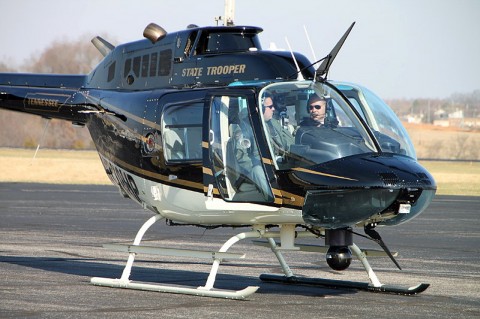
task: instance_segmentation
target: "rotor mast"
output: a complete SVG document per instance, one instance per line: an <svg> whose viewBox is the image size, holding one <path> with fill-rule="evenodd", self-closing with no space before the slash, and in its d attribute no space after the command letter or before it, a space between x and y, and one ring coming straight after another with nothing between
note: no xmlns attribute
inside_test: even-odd
<svg viewBox="0 0 480 319"><path fill-rule="evenodd" d="M224 25L227 26L232 26L234 25L235 5L235 0L225 0L225 4L224 21Z"/></svg>

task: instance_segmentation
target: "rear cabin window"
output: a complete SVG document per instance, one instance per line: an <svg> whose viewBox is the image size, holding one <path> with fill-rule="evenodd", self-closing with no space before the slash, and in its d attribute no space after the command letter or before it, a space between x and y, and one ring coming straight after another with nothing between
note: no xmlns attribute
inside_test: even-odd
<svg viewBox="0 0 480 319"><path fill-rule="evenodd" d="M131 64L132 60L129 58L130 59L126 59L124 67L124 75L122 76L126 77L128 76L131 70L132 65Z"/></svg>
<svg viewBox="0 0 480 319"><path fill-rule="evenodd" d="M164 111L162 118L162 129L164 156L167 164L171 164L187 162L198 162L202 160L202 138L203 102L196 102L196 103L169 105Z"/></svg>
<svg viewBox="0 0 480 319"><path fill-rule="evenodd" d="M171 49L167 49L160 52L160 57L158 75L161 76L166 76L170 75L171 70L172 58L172 51Z"/></svg>
<svg viewBox="0 0 480 319"><path fill-rule="evenodd" d="M152 77L156 76L157 74L157 68L158 54L156 53L152 53L150 57L150 69L149 76Z"/></svg>
<svg viewBox="0 0 480 319"><path fill-rule="evenodd" d="M142 77L147 77L148 75L149 57L149 55L144 55L142 58Z"/></svg>
<svg viewBox="0 0 480 319"><path fill-rule="evenodd" d="M133 59L133 71L136 77L139 77L140 74L140 70L141 58L142 57L138 56Z"/></svg>
<svg viewBox="0 0 480 319"><path fill-rule="evenodd" d="M115 76L115 72L116 62L114 61L109 67L108 71L108 75L107 82L111 82L114 78Z"/></svg>

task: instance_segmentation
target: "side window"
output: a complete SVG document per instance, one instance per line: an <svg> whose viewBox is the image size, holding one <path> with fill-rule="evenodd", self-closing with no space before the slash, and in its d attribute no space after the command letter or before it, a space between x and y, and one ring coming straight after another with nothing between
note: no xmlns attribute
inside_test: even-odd
<svg viewBox="0 0 480 319"><path fill-rule="evenodd" d="M149 76L152 77L156 76L157 74L157 66L158 54L156 53L152 53L150 59L150 67Z"/></svg>
<svg viewBox="0 0 480 319"><path fill-rule="evenodd" d="M178 104L167 106L164 111L162 118L162 130L164 154L167 164L171 164L196 161L202 161L202 146L201 148L202 138L203 102L198 103Z"/></svg>
<svg viewBox="0 0 480 319"><path fill-rule="evenodd" d="M138 56L133 59L133 71L136 77L139 77L140 73L140 68L141 58L142 57Z"/></svg>
<svg viewBox="0 0 480 319"><path fill-rule="evenodd" d="M114 78L115 77L115 73L116 61L114 61L110 66L108 70L108 75L107 82L111 82Z"/></svg>
<svg viewBox="0 0 480 319"><path fill-rule="evenodd" d="M195 40L197 35L197 31L195 31L190 34L187 40L186 45L184 51L184 56L185 58L189 57L193 47L193 44Z"/></svg>
<svg viewBox="0 0 480 319"><path fill-rule="evenodd" d="M125 60L124 69L123 77L127 77L129 74L131 70L132 64L131 66L132 62L131 58L129 58Z"/></svg>
<svg viewBox="0 0 480 319"><path fill-rule="evenodd" d="M149 57L150 59L149 55L143 55L142 60L142 71L141 73L142 77L147 77L148 75Z"/></svg>
<svg viewBox="0 0 480 319"><path fill-rule="evenodd" d="M210 159L220 193L226 201L245 202L272 202L274 198L264 170L248 113L247 99L236 96L218 96L212 98L210 108L209 138L210 148Z"/></svg>
<svg viewBox="0 0 480 319"><path fill-rule="evenodd" d="M172 62L172 51L171 49L167 49L160 52L160 57L158 75L161 76L166 76L170 75L171 68Z"/></svg>

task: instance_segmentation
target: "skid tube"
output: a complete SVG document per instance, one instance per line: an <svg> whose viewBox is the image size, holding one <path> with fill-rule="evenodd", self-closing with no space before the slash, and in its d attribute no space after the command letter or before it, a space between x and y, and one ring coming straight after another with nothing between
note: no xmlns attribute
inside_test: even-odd
<svg viewBox="0 0 480 319"><path fill-rule="evenodd" d="M259 276L261 280L267 282L275 282L287 284L302 285L319 286L338 289L338 288L347 289L352 289L372 292L405 295L413 295L418 294L426 290L429 286L429 284L424 283L411 287L406 287L390 285L383 285L376 287L369 283L363 282L359 282L338 280L334 280L319 278L312 278L292 276L288 277L283 275L269 274L263 274Z"/></svg>
<svg viewBox="0 0 480 319"><path fill-rule="evenodd" d="M269 237L269 243L272 249L281 265L285 275L271 274L264 274L260 275L260 280L267 282L275 282L287 284L300 285L321 286L331 288L338 288L360 290L372 292L393 294L406 295L413 295L418 294L426 290L430 285L426 283L422 283L416 286L411 287L407 287L392 285L387 285L381 284L369 263L364 252L355 244L348 246L362 263L367 273L371 283L328 279L320 278L312 278L295 276L286 263L274 240Z"/></svg>
<svg viewBox="0 0 480 319"><path fill-rule="evenodd" d="M155 215L145 222L138 232L132 245L127 245L123 247L118 247L124 245L107 245L115 250L128 252L129 256L121 277L117 279L96 277L90 279L92 284L100 286L161 292L230 299L245 299L258 290L259 286L249 286L239 291L220 289L215 289L214 285L219 266L223 259L244 258L244 255L227 253L228 249L241 240L249 238L266 238L285 275L269 274L260 274L260 280L268 282L279 282L289 284L324 286L332 288L344 288L386 293L390 293L406 295L412 295L420 293L428 288L429 284L422 284L412 287L403 287L381 284L367 260L365 253L355 244L349 246L351 250L362 263L370 279L370 283L314 278L310 278L295 276L282 255L282 251L295 250L300 249L294 246L294 236L298 238L304 237L318 237L310 232L295 232L295 225L282 225L280 232L274 231L266 231L263 226L254 227L252 231L239 233L227 240L219 250L214 252L188 250L184 249L158 248L140 246L141 240L148 229L159 220L164 218L160 215ZM149 283L134 282L129 279L134 260L137 253L150 253L154 254L207 258L213 259L212 266L205 285L198 287L191 287L176 285L169 285ZM274 238L282 238L283 247L278 247Z"/></svg>
<svg viewBox="0 0 480 319"><path fill-rule="evenodd" d="M138 232L132 245L125 247L129 254L127 262L120 279L105 278L97 277L91 278L91 283L95 285L116 288L120 288L140 290L190 295L231 299L244 299L257 291L258 286L249 286L244 289L238 291L221 289L216 289L213 287L219 267L223 257L230 255L225 253L232 245L245 238L260 238L261 234L257 231L243 232L232 237L222 246L218 252L210 252L210 256L213 260L212 267L205 286L196 287L191 287L176 285L168 285L148 283L134 282L129 279L136 254L137 251L144 251L153 250L152 247L144 247L140 246L141 240L148 229L159 220L164 218L160 215L155 215L145 222ZM178 255L183 256L189 255L193 257L208 256L208 252L200 251L195 252L186 250L177 250ZM175 252L175 249L165 250L158 249L157 254L165 254L170 255Z"/></svg>

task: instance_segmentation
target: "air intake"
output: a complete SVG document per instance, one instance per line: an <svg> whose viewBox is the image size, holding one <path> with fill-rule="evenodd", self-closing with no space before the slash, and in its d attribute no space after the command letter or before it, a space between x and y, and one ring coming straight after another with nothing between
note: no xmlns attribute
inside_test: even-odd
<svg viewBox="0 0 480 319"><path fill-rule="evenodd" d="M166 36L167 32L161 27L154 23L150 23L145 29L143 33L143 36L151 41L153 44L157 42Z"/></svg>
<svg viewBox="0 0 480 319"><path fill-rule="evenodd" d="M399 183L399 179L397 175L393 173L379 173L379 175L386 186L393 186L398 184Z"/></svg>

